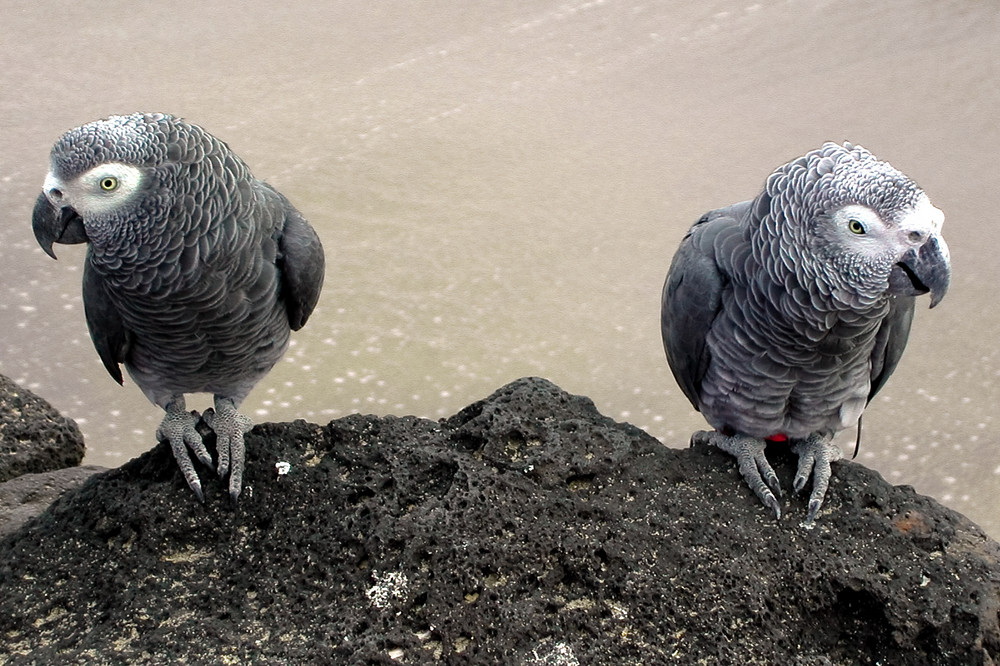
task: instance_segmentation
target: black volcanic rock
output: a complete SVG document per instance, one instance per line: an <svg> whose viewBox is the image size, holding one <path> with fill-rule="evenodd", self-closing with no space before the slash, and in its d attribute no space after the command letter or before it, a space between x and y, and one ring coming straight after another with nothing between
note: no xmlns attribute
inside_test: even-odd
<svg viewBox="0 0 1000 666"><path fill-rule="evenodd" d="M51 471L79 465L84 455L84 444L83 437L75 422L59 414L49 403L0 374L0 483L24 474Z"/></svg>
<svg viewBox="0 0 1000 666"><path fill-rule="evenodd" d="M838 462L823 511L814 529L804 529L805 498L786 500L784 520L776 522L741 481L731 458L711 448L668 449L637 428L602 417L587 398L571 396L543 379L520 379L441 423L409 417L350 416L322 426L302 422L258 425L249 435L244 493L234 510L223 485L202 467L207 503L197 504L165 445L62 496L49 510L0 542L0 660L13 664L177 663L720 664L992 664L1000 658L1000 547L962 516L855 463ZM791 455L770 451L786 489L795 469Z"/></svg>
<svg viewBox="0 0 1000 666"><path fill-rule="evenodd" d="M17 530L23 523L41 513L61 494L80 485L93 474L106 470L106 468L90 465L86 465L45 472L22 475L0 484L0 537Z"/></svg>

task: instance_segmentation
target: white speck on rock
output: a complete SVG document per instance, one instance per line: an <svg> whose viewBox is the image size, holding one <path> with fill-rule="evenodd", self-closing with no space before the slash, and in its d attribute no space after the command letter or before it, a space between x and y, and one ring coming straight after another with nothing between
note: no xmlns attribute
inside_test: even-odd
<svg viewBox="0 0 1000 666"><path fill-rule="evenodd" d="M376 608L383 609L388 608L392 600L404 597L407 590L408 580L402 572L390 572L382 574L373 570L372 574L375 584L366 591L366 595Z"/></svg>
<svg viewBox="0 0 1000 666"><path fill-rule="evenodd" d="M544 642L532 651L531 657L527 663L533 666L579 666L580 662L575 656L571 647L567 643L559 642L549 645Z"/></svg>

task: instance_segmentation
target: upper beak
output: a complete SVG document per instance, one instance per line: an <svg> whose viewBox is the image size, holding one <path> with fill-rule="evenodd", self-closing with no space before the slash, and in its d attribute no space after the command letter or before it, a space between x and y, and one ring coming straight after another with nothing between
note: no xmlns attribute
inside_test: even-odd
<svg viewBox="0 0 1000 666"><path fill-rule="evenodd" d="M931 296L930 308L935 307L944 297L949 287L951 274L949 249L943 238L933 233L924 244L908 251L897 265L903 275L897 275L895 280L891 278L891 283L899 292L901 287L910 293L920 294L930 292Z"/></svg>
<svg viewBox="0 0 1000 666"><path fill-rule="evenodd" d="M83 243L89 241L84 228L82 218L69 206L58 207L51 202L49 196L44 192L37 198L32 217L32 228L37 241L43 250L52 258L56 258L51 246L54 242L69 244Z"/></svg>

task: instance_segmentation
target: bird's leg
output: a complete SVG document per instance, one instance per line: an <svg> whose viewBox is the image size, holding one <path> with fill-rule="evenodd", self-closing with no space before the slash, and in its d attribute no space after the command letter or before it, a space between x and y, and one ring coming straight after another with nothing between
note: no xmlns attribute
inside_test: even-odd
<svg viewBox="0 0 1000 666"><path fill-rule="evenodd" d="M183 395L172 395L165 408L166 413L156 433L157 439L169 441L174 456L187 483L200 502L205 502L200 482L187 449L191 449L202 463L210 467L212 466L212 460L202 441L202 437L196 428L198 417L187 411Z"/></svg>
<svg viewBox="0 0 1000 666"><path fill-rule="evenodd" d="M832 473L831 466L832 462L841 458L842 453L839 447L833 444L830 436L816 433L797 443L793 446L793 450L799 457L797 472L793 482L793 486L796 492L801 492L804 488L811 475L813 480L813 488L809 499L807 516L805 523L810 524L814 521L823 503Z"/></svg>
<svg viewBox="0 0 1000 666"><path fill-rule="evenodd" d="M697 431L692 436L692 442L707 443L723 450L736 457L740 473L745 481L765 506L773 511L776 519L780 519L781 511L777 498L781 496L780 485L776 474L764 455L766 444L764 440L742 435L728 435L715 431Z"/></svg>
<svg viewBox="0 0 1000 666"><path fill-rule="evenodd" d="M238 412L235 400L231 398L214 396L215 411L207 410L204 416L206 421L215 433L219 460L218 472L221 479L230 474L229 489L232 498L235 503L241 493L245 454L244 434L252 428L252 422L248 417Z"/></svg>

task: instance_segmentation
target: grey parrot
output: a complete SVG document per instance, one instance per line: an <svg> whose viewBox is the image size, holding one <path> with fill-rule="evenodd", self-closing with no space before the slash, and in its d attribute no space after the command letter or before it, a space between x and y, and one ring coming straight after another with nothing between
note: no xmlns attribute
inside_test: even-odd
<svg viewBox="0 0 1000 666"><path fill-rule="evenodd" d="M82 277L85 316L95 348L111 376L122 384L121 363L150 401L166 410L156 436L168 441L188 485L203 503L203 490L188 450L210 468L213 462L196 427L198 414L186 411L184 393L214 393L214 407L203 415L216 435L219 476L229 475L229 492L234 502L241 492L245 453L243 436L252 427L249 418L237 411L242 401L285 353L291 332L304 326L319 298L325 271L324 251L316 232L284 196L254 176L228 146L199 127L162 113L110 117L68 131L53 145L50 169L33 211L33 230L39 245L54 258L52 243L89 243Z"/></svg>
<svg viewBox="0 0 1000 666"><path fill-rule="evenodd" d="M691 441L711 444L735 456L742 476L761 501L781 518L779 480L764 455L767 441L788 442L799 457L793 488L800 492L813 479L805 524L812 524L822 505L831 475L831 463L842 455L832 440L835 433L859 423L863 410L896 368L908 338L916 296L930 292L931 308L944 297L950 282L950 254L941 233L944 215L912 180L858 145L829 143L774 170L756 198L707 213L689 229L673 259L662 291L661 330L668 363L684 394L715 430L695 432Z"/></svg>

